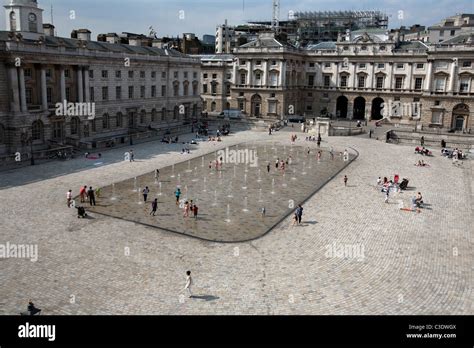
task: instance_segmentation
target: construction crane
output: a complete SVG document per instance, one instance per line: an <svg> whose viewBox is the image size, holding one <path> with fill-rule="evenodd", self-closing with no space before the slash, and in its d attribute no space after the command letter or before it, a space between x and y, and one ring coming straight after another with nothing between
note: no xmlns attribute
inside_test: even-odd
<svg viewBox="0 0 474 348"><path fill-rule="evenodd" d="M279 29L279 25L280 9L280 0L273 0L273 5L272 26L272 30L276 33L278 33Z"/></svg>

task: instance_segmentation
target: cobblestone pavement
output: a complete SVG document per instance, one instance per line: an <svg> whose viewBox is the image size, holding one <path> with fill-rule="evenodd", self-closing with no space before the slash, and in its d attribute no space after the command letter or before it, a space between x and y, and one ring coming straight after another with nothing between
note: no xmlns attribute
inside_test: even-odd
<svg viewBox="0 0 474 348"><path fill-rule="evenodd" d="M339 148L352 147L360 152L360 157L306 203L302 226L290 227L290 217L264 237L251 242L224 244L203 241L122 220L96 215L88 219L78 219L65 203L65 193L71 187L76 193L81 185L107 185L147 173L177 161L176 151L180 148L151 143L134 146L137 162L129 163L122 161L124 149L118 149L105 153L99 166L82 159L27 168L0 174L0 202L1 220L0 243L38 244L39 258L37 262L14 258L0 259L0 314L16 314L22 311L30 297L47 314L473 314L472 271L474 256L472 241L474 183L472 162L468 161L458 168L438 155L425 159L432 167L420 168L413 165L418 159L411 147L391 145L362 138L341 138L329 138L329 145ZM410 179L411 190L392 197L388 205L375 185L378 176L391 176L396 173ZM193 153L196 157L225 146L265 138L266 134L247 131L226 139L223 144L203 143ZM419 214L399 210L400 199L406 207L416 191L422 191L427 207ZM189 268L193 273L195 298L184 298L185 272ZM278 132L272 139L288 140L289 132ZM343 175L348 175L348 186L344 188Z"/></svg>

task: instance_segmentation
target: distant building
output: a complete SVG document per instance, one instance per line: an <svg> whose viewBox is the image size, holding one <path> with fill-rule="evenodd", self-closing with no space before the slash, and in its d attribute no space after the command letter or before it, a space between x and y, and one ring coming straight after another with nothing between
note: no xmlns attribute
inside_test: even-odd
<svg viewBox="0 0 474 348"><path fill-rule="evenodd" d="M437 24L428 28L429 36L429 42L434 44L439 43L454 37L459 34L469 32L474 32L474 14L459 14L457 15L448 17Z"/></svg>

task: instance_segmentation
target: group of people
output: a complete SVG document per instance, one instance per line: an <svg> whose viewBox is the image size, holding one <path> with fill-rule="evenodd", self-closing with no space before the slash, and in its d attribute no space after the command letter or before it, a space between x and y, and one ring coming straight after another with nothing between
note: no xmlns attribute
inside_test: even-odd
<svg viewBox="0 0 474 348"><path fill-rule="evenodd" d="M95 206L96 204L96 197L99 198L101 193L101 189L99 188L98 187L95 191L92 186L88 186L86 185L82 187L81 188L79 192L80 201L81 203L85 203L88 201L91 206ZM68 207L70 207L70 202L72 199L72 190L69 190L67 194L68 203Z"/></svg>
<svg viewBox="0 0 474 348"><path fill-rule="evenodd" d="M163 143L171 144L174 143L178 143L179 139L177 135L173 140L170 136L166 136L160 141Z"/></svg>
<svg viewBox="0 0 474 348"><path fill-rule="evenodd" d="M308 141L317 142L317 146L320 147L322 139L320 135L317 136L317 137L314 135L310 136L309 136L305 138L305 141Z"/></svg>
<svg viewBox="0 0 474 348"><path fill-rule="evenodd" d="M431 166L427 163L423 161L425 160L419 160L415 165L415 166L422 167L428 167Z"/></svg>
<svg viewBox="0 0 474 348"><path fill-rule="evenodd" d="M209 136L208 138L208 142L221 142L222 140L220 136L214 137Z"/></svg>
<svg viewBox="0 0 474 348"><path fill-rule="evenodd" d="M432 152L426 148L424 147L418 147L418 145L415 149L415 153L427 156L432 156Z"/></svg>

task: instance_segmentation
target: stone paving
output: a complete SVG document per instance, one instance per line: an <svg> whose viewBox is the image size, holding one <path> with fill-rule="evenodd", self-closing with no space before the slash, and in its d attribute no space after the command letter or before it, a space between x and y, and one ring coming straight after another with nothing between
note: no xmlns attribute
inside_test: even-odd
<svg viewBox="0 0 474 348"><path fill-rule="evenodd" d="M472 242L474 177L471 160L458 167L439 155L425 159L432 167L420 168L413 165L418 159L411 147L392 145L363 138L325 138L324 146L338 148L353 147L361 154L356 161L340 173L305 204L302 226L292 227L289 217L262 238L249 242L227 244L204 241L122 220L95 214L89 219L77 219L74 211L65 206L65 193L71 187L76 195L81 185L103 186L145 174L177 162L180 147L151 143L134 146L137 163L123 162L123 148L104 153L98 166L83 159L48 164L0 174L0 243L38 244L39 261L0 257L0 314L19 314L30 297L47 314L354 314L474 314L472 268L474 257ZM377 176L392 176L396 173L410 179L411 189L392 198L389 204L384 203L383 194L374 187ZM262 139L268 135L248 131L226 138L223 144L204 143L193 148L192 156L198 157L224 147ZM407 205L415 192L420 190L429 206L419 214L399 210L399 200ZM195 298L184 298L185 272L189 268L193 273ZM270 140L289 144L289 132L277 132ZM345 174L349 179L348 187L344 187L342 179ZM306 146L303 140L297 145Z"/></svg>
<svg viewBox="0 0 474 348"><path fill-rule="evenodd" d="M338 153L332 155L326 151L321 151L321 159L317 159L317 150L300 146L282 146L271 143L259 145L251 143L226 148L223 152L213 152L207 155L186 160L187 155L181 155L182 162L161 169L157 180L154 172L149 173L101 188L101 196L94 207L83 204L89 212L101 214L211 241L230 242L248 241L262 236L285 217L293 212L298 204L303 202L346 165L351 163ZM184 204L191 201L199 207L198 216L195 220L191 211L188 217L184 217ZM287 164L284 171L274 165L277 160L291 160L291 164ZM154 199L158 199L158 210L155 216L151 216L151 203ZM150 191L145 204L142 194L144 187L148 187ZM178 205L174 193L179 186L182 194ZM216 169L215 164L216 158L226 163ZM265 217L261 212L265 206ZM267 164L271 165L268 173Z"/></svg>

